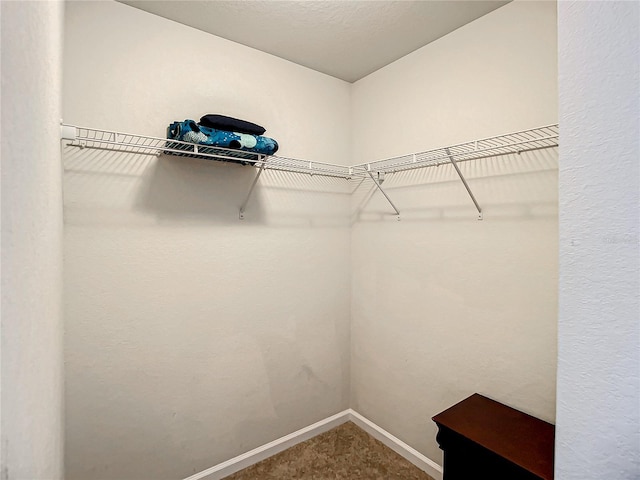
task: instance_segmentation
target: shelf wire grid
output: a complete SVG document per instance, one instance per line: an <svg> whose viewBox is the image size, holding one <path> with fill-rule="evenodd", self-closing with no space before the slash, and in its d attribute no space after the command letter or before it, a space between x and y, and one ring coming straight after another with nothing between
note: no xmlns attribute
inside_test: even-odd
<svg viewBox="0 0 640 480"><path fill-rule="evenodd" d="M266 155L252 152L202 145L170 139L117 132L63 124L63 139L68 140L70 145L78 147L121 151L153 155L165 154L239 163L260 168L310 174L348 179L368 177L368 172L396 173L402 171L451 163L452 158L457 162L461 162L488 157L519 153L559 146L559 128L556 124L495 136L412 154L356 165L351 167L323 162L315 162L292 158Z"/></svg>
<svg viewBox="0 0 640 480"><path fill-rule="evenodd" d="M364 176L365 172L357 172L351 167L323 162L317 162L278 156L272 156L248 151L203 145L170 139L153 137L63 124L63 130L62 139L68 141L68 145L75 147L108 150L150 155L157 155L164 154L238 163L250 165L267 170L277 170L348 179Z"/></svg>
<svg viewBox="0 0 640 480"><path fill-rule="evenodd" d="M557 124L545 126L486 138L421 152L358 165L353 167L359 171L367 171L393 173L420 168L450 164L452 158L457 162L461 162L489 157L521 153L529 151L555 147L559 146L559 129Z"/></svg>

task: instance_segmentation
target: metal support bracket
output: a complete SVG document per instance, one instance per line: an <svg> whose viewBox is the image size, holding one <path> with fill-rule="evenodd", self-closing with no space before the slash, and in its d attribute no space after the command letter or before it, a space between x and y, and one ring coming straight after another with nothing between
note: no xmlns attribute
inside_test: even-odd
<svg viewBox="0 0 640 480"><path fill-rule="evenodd" d="M266 157L262 157L261 160L262 163L259 169L257 174L252 183L249 191L243 203L240 208L239 213L239 219L244 221L244 213L254 190L257 184L258 180L265 168L266 164Z"/></svg>
<svg viewBox="0 0 640 480"><path fill-rule="evenodd" d="M381 192L392 207L396 213L398 222L400 219L400 213L399 211L393 202L377 180L376 179L371 172L370 165L367 165L366 171L371 178L378 190ZM381 177L384 178L384 175Z"/></svg>
<svg viewBox="0 0 640 480"><path fill-rule="evenodd" d="M478 212L478 220L483 220L483 215L482 210L471 190L467 182L459 168L451 153L449 148L444 149L451 163L456 171L469 195L473 202Z"/></svg>

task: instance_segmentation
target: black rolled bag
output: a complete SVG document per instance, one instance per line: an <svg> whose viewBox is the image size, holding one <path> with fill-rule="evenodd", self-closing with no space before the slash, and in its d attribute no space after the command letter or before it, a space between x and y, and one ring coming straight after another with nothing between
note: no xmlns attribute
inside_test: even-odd
<svg viewBox="0 0 640 480"><path fill-rule="evenodd" d="M254 123L239 119L217 114L206 114L200 120L199 125L202 126L214 129L254 135L263 135L267 129Z"/></svg>

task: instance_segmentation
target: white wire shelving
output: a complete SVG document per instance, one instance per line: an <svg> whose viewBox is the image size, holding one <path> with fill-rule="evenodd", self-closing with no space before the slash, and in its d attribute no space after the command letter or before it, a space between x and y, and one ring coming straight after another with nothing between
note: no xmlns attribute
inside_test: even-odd
<svg viewBox="0 0 640 480"><path fill-rule="evenodd" d="M346 166L323 162L317 162L195 144L171 139L160 138L70 125L62 123L61 128L61 139L73 147L127 152L148 155L158 155L165 154L239 163L256 167L258 171L245 200L240 209L240 218L243 219L245 210L260 176L264 170L275 170L314 175L342 178L346 180L371 178L375 186L385 197L400 219L400 212L381 185L386 175L404 171L448 164L453 166L478 212L478 218L482 220L482 209L458 166L458 163L482 158L513 154L555 147L559 146L559 129L557 124L549 125L481 139L426 151L353 166Z"/></svg>
<svg viewBox="0 0 640 480"><path fill-rule="evenodd" d="M252 152L202 145L170 139L162 138L62 124L61 133L62 140L69 141L68 145L83 148L101 149L151 155L169 154L221 161L237 162L271 169L343 178L351 178L350 167L323 162L314 162L291 158L261 154ZM354 175L365 176L362 172Z"/></svg>
<svg viewBox="0 0 640 480"><path fill-rule="evenodd" d="M482 208L473 193L459 167L458 163L478 159L526 152L555 147L559 146L559 130L558 123L544 126L485 138L426 151L358 165L354 167L357 172L365 171L375 183L395 211L399 220L400 212L380 185L385 175L415 169L451 164L462 182L478 213L478 220L482 219Z"/></svg>

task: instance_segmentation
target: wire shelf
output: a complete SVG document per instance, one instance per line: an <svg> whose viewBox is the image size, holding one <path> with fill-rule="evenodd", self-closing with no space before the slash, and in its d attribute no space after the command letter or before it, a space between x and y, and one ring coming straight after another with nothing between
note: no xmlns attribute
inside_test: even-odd
<svg viewBox="0 0 640 480"><path fill-rule="evenodd" d="M62 124L62 139L68 141L68 145L73 147L97 149L151 155L157 155L164 154L244 164L266 169L295 172L348 179L365 175L365 172L355 172L351 167L323 162L316 162L277 156L273 156L240 150L202 145L170 139L154 137Z"/></svg>
<svg viewBox="0 0 640 480"><path fill-rule="evenodd" d="M377 172L392 173L413 169L450 164L452 159L457 162L461 162L483 158L511 154L517 154L530 151L555 147L559 146L559 129L557 124L545 126L458 144L426 151L358 165L354 168Z"/></svg>
<svg viewBox="0 0 640 480"><path fill-rule="evenodd" d="M360 164L352 167L322 162L313 162L299 159L267 155L244 151L200 145L182 141L68 125L63 124L63 139L70 141L69 145L84 148L104 149L151 155L165 154L239 163L270 169L343 178L367 177L367 171L390 173L451 163L451 158L459 162L494 156L518 153L558 146L559 130L557 124L496 136L374 162Z"/></svg>
<svg viewBox="0 0 640 480"><path fill-rule="evenodd" d="M451 164L460 178L478 213L478 220L483 218L482 209L457 163L483 158L513 154L555 147L559 146L559 129L557 124L550 125L481 139L426 151L353 166L345 166L322 162L314 162L291 158L265 155L252 152L202 145L170 139L152 137L62 124L61 131L62 140L68 141L68 145L81 148L87 148L155 155L165 154L244 164L256 167L258 171L245 200L240 208L240 219L243 219L245 210L261 174L268 169L322 176L342 178L348 180L355 178L365 179L370 178L380 192L384 195L400 220L400 212L389 196L381 186L384 174L447 164ZM377 178L372 173L377 173Z"/></svg>

